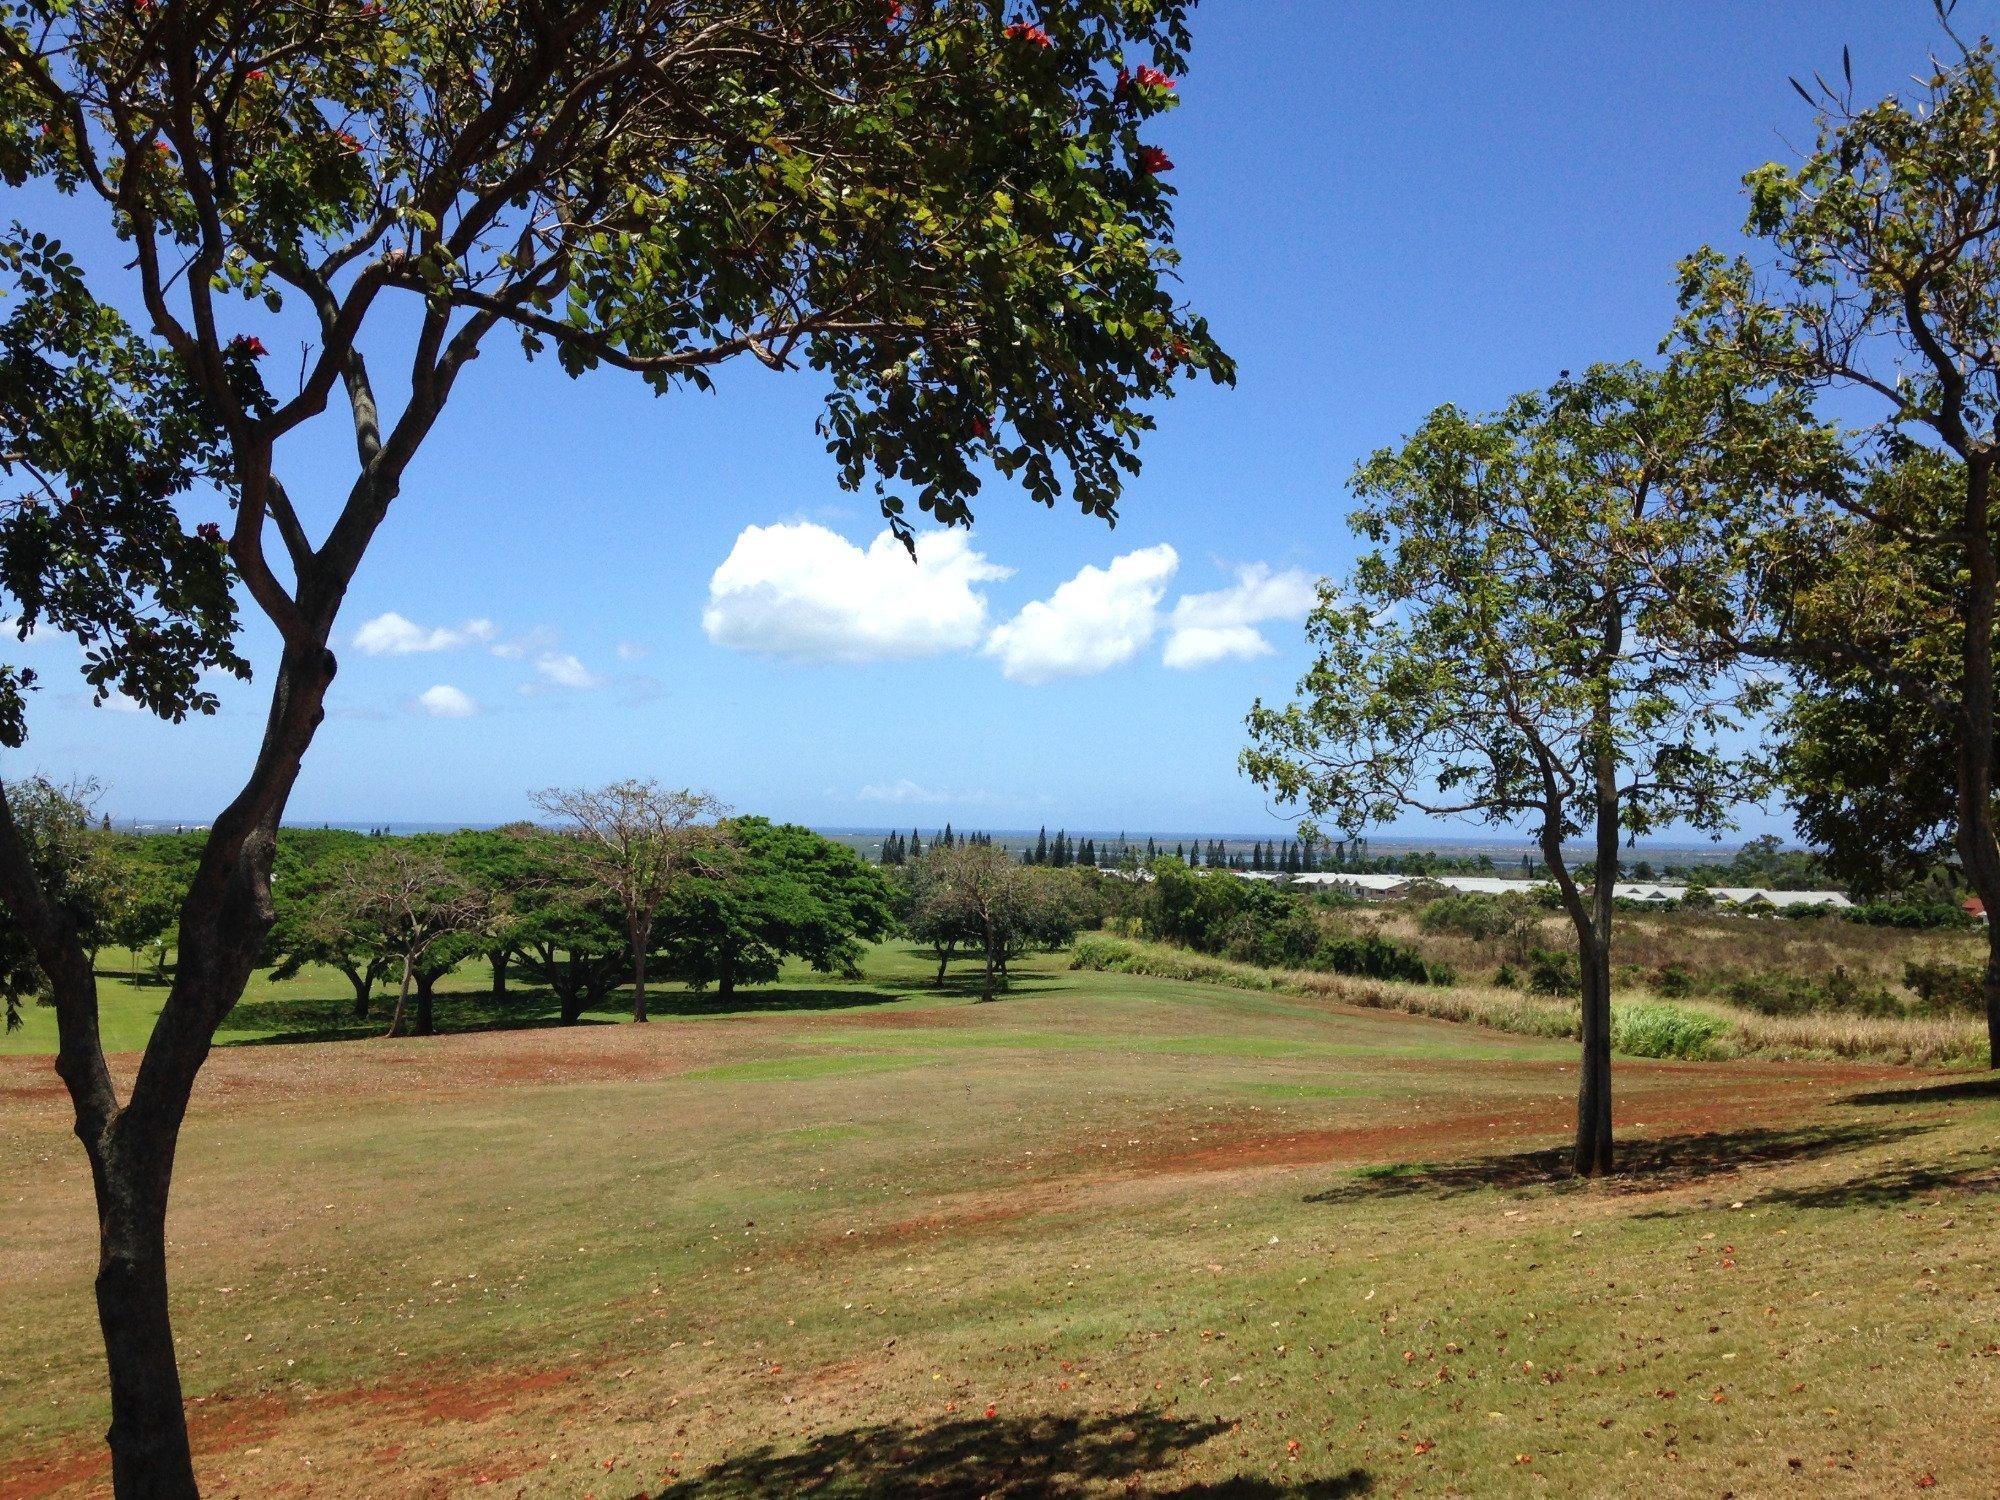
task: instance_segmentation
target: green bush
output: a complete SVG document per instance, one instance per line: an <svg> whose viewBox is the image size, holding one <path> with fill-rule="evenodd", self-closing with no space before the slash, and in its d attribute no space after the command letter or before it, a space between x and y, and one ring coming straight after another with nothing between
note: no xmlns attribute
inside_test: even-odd
<svg viewBox="0 0 2000 1500"><path fill-rule="evenodd" d="M1580 993L1581 986L1579 961L1574 953L1533 947L1528 954L1527 989L1536 995L1572 996Z"/></svg>
<svg viewBox="0 0 2000 1500"><path fill-rule="evenodd" d="M1922 1010L1939 1014L1984 1014L1983 969L1977 965L1959 965L1937 962L1909 962L1904 967L1904 983L1917 994Z"/></svg>
<svg viewBox="0 0 2000 1500"><path fill-rule="evenodd" d="M1798 975L1765 973L1740 976L1731 982L1726 993L1730 1002L1769 1016L1798 1016L1819 1013L1843 1013L1870 1016L1896 1016L1904 1014L1904 1007L1884 987L1864 988L1842 966L1820 981Z"/></svg>
<svg viewBox="0 0 2000 1500"><path fill-rule="evenodd" d="M1694 977L1683 965L1669 964L1658 971L1652 981L1652 987L1656 994L1668 999L1684 998L1693 994L1695 987Z"/></svg>
<svg viewBox="0 0 2000 1500"><path fill-rule="evenodd" d="M1642 1003L1613 1008L1612 1043L1615 1050L1630 1056L1657 1058L1696 1059L1714 1056L1714 1041L1728 1029L1727 1023L1719 1018L1667 1004Z"/></svg>
<svg viewBox="0 0 2000 1500"><path fill-rule="evenodd" d="M1413 948L1370 932L1359 936L1349 935L1329 937L1322 941L1313 958L1312 967L1345 975L1435 985L1450 985L1456 977L1447 965L1427 961Z"/></svg>
<svg viewBox="0 0 2000 1500"><path fill-rule="evenodd" d="M1847 920L1864 924L1916 930L1941 930L1966 929L1976 925L1975 920L1954 902L1920 899L1869 901L1848 909L1845 914Z"/></svg>
<svg viewBox="0 0 2000 1500"><path fill-rule="evenodd" d="M1444 896L1425 905L1418 920L1422 931L1429 934L1455 934L1483 941L1504 938L1515 932L1532 914L1524 897L1470 893Z"/></svg>

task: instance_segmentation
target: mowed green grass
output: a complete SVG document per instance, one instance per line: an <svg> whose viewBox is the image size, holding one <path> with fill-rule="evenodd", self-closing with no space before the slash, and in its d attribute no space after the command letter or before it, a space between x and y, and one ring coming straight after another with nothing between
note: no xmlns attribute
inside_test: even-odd
<svg viewBox="0 0 2000 1500"><path fill-rule="evenodd" d="M2000 1444L1981 1417L2000 1393L2000 1097L1981 1081L1770 1064L1619 1064L1620 1114L1639 1173L1623 1184L1585 1188L1550 1176L1576 1083L1567 1045L1274 995L1027 963L999 1002L931 988L920 956L885 946L853 985L799 973L730 1007L668 991L660 1022L220 1048L210 1062L184 1136L172 1224L177 1326L204 1478L214 1494L801 1494L1780 1493L1989 1492ZM0 1063L0 1494L89 1493L101 1484L102 1376L88 1293L94 1242L86 1174L44 1058ZM344 989L310 977L272 993L240 1041L316 1032ZM444 1018L475 1029L537 1016L533 996L511 1018L467 995ZM106 989L138 1025L148 993Z"/></svg>

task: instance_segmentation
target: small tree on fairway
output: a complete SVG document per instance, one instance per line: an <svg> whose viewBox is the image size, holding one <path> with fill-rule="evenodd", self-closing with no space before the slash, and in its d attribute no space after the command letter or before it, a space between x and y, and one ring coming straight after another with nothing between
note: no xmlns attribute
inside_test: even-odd
<svg viewBox="0 0 2000 1500"><path fill-rule="evenodd" d="M914 888L915 918L911 925L936 946L964 941L976 945L984 961L981 1000L992 1000L1007 959L1031 930L1031 891L1038 879L1061 878L1026 869L990 845L961 844L934 848L924 862L921 879ZM944 957L939 958L942 982Z"/></svg>
<svg viewBox="0 0 2000 1500"><path fill-rule="evenodd" d="M555 819L559 854L580 877L616 904L623 918L634 992L632 1020L646 1022L646 973L654 926L662 907L687 881L716 874L727 853L729 835L718 823L729 809L707 792L664 789L655 781L626 780L595 790L547 789L531 798L541 811Z"/></svg>
<svg viewBox="0 0 2000 1500"><path fill-rule="evenodd" d="M394 960L400 971L399 990L386 1035L402 1035L413 980L429 958L447 945L482 934L494 911L489 895L458 872L438 847L401 839L385 839L342 865L329 882L320 909L321 919L364 931L373 950ZM432 1028L427 986L417 1032L428 1035Z"/></svg>
<svg viewBox="0 0 2000 1500"><path fill-rule="evenodd" d="M1347 599L1326 588L1307 628L1320 654L1288 708L1253 707L1244 766L1263 785L1352 832L1404 810L1532 826L1575 933L1582 976L1582 1049L1575 1170L1592 1176L1612 1168L1610 1026L1612 880L1585 894L1566 863L1564 841L1588 835L1600 870L1615 871L1620 840L1668 823L1719 829L1736 801L1758 783L1758 767L1721 754L1716 743L1766 692L1684 624L1697 580L1680 576L1691 552L1707 562L1705 516L1713 492L1784 482L1787 452L1769 437L1797 418L1796 406L1762 410L1727 384L1624 366L1596 368L1481 419L1442 407L1399 449L1377 453L1356 471L1356 528L1379 548L1356 566Z"/></svg>

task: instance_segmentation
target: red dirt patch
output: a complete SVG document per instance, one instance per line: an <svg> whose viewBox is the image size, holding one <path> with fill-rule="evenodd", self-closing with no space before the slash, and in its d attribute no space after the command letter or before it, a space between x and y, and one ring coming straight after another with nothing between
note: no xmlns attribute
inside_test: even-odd
<svg viewBox="0 0 2000 1500"><path fill-rule="evenodd" d="M267 1439L301 1419L353 1407L370 1408L422 1423L476 1423L580 1379L590 1363L524 1372L506 1369L419 1374L302 1397L276 1394L237 1396L221 1393L188 1401L189 1436L197 1460L231 1454ZM26 1456L11 1455L0 1479L0 1500L43 1500L107 1478L109 1455L101 1446L69 1444ZM370 1459L386 1469L402 1454L406 1445L395 1442L377 1451ZM507 1478L516 1471L484 1466L481 1472L489 1479Z"/></svg>

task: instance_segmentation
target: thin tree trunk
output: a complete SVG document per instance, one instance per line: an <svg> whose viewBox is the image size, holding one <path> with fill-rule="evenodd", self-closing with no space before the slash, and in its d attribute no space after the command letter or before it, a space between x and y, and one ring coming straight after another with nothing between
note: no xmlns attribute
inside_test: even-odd
<svg viewBox="0 0 2000 1500"><path fill-rule="evenodd" d="M635 932L632 941L633 954L634 996L632 1018L634 1022L643 1023L648 1021L646 993L647 949L649 945L646 933Z"/></svg>
<svg viewBox="0 0 2000 1500"><path fill-rule="evenodd" d="M491 973L491 994L494 999L504 999L507 994L508 973L511 955L507 949L496 950L490 955Z"/></svg>
<svg viewBox="0 0 2000 1500"><path fill-rule="evenodd" d="M733 951L725 951L721 956L718 968L717 997L726 1000L733 996L735 987L736 975Z"/></svg>
<svg viewBox="0 0 2000 1500"><path fill-rule="evenodd" d="M412 962L407 952L402 960L400 990L385 1036L394 1037L402 1035L402 1027L412 982Z"/></svg>

